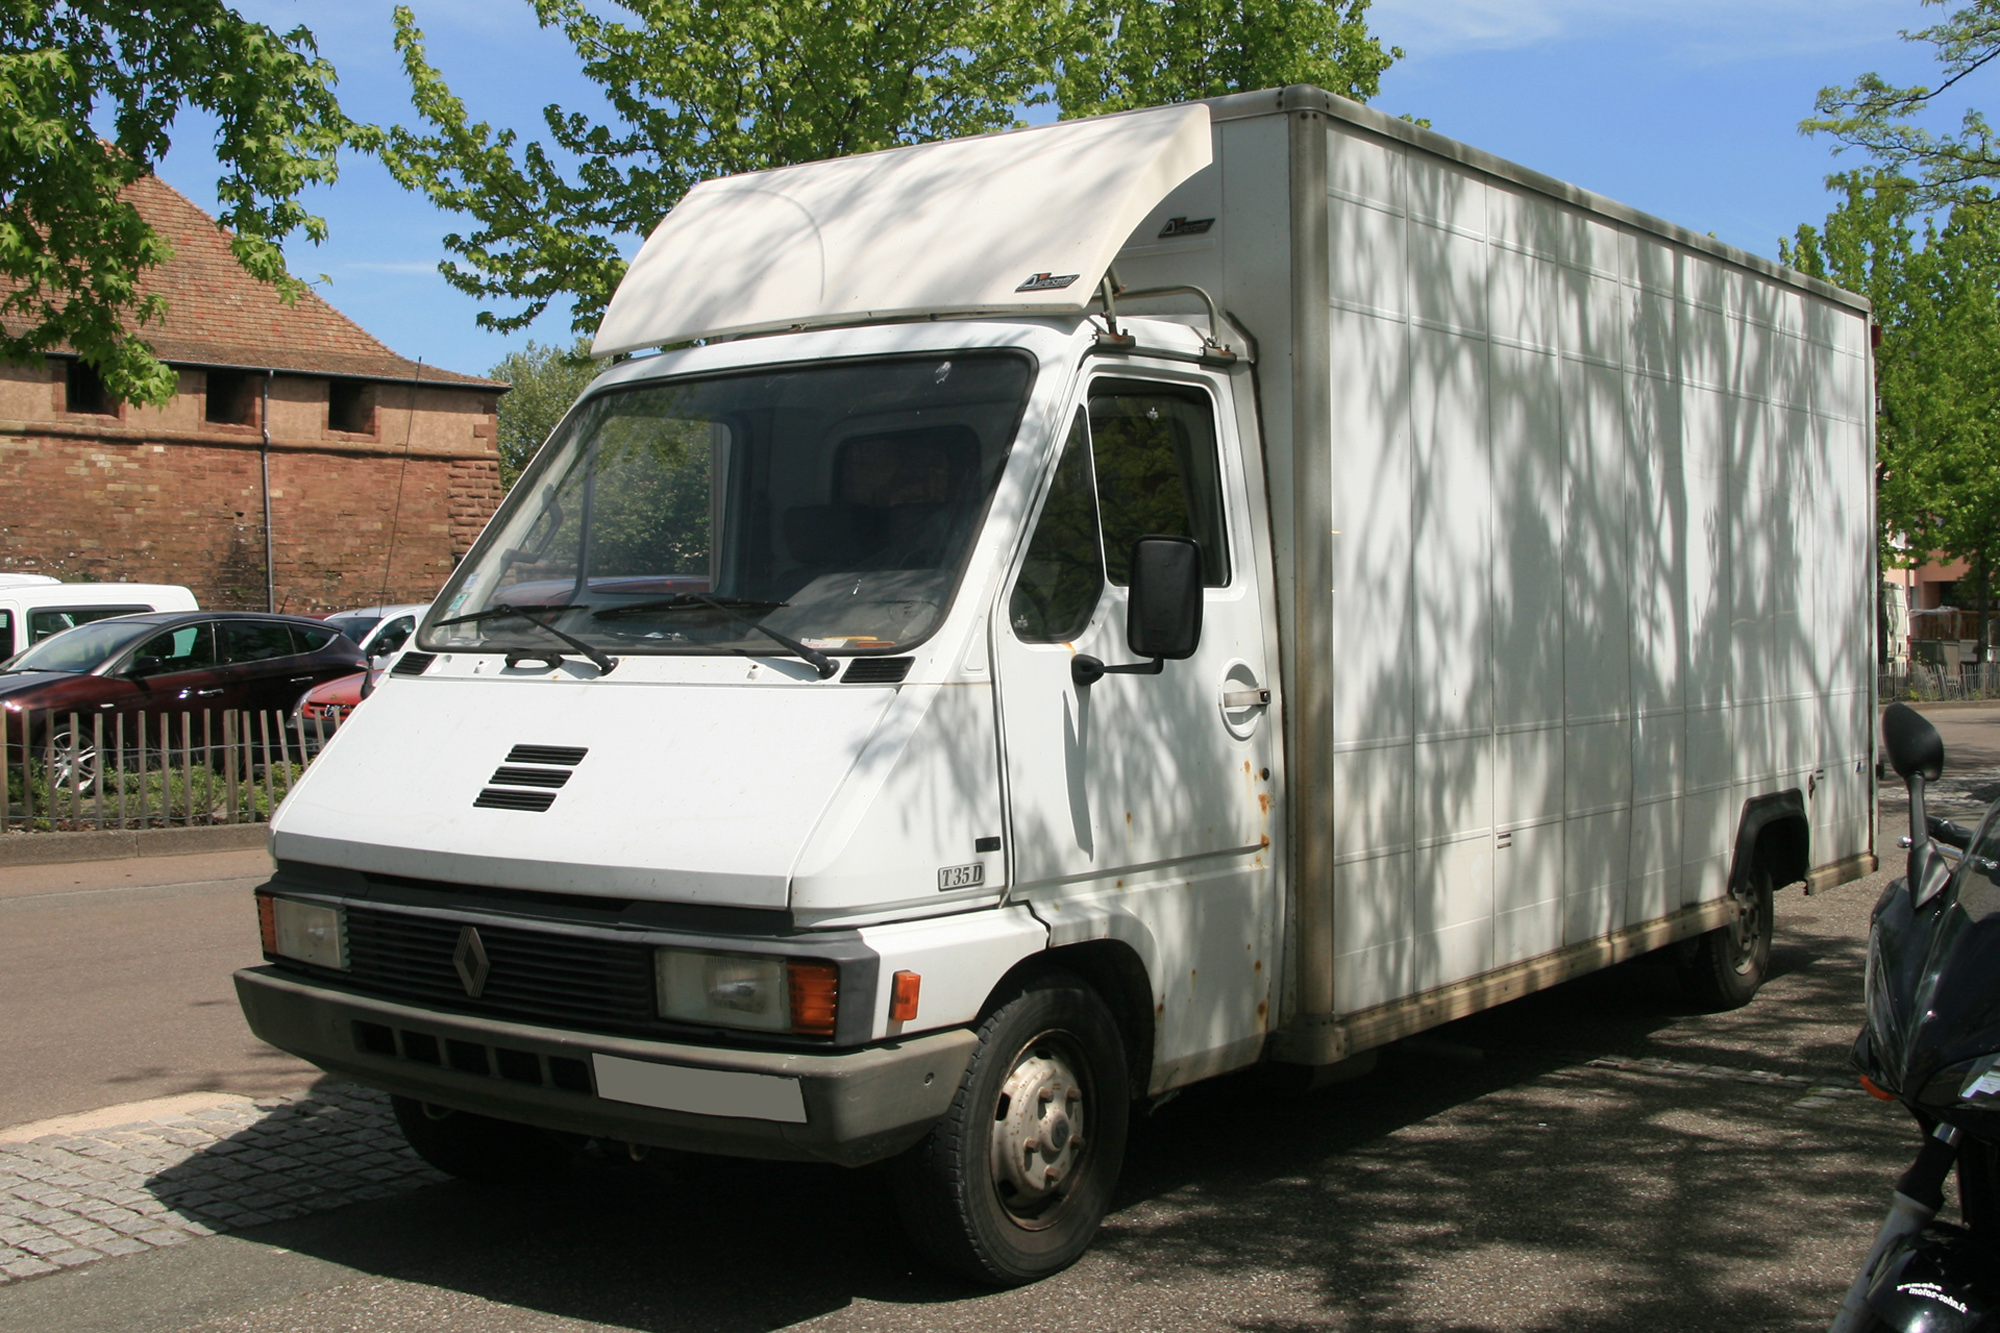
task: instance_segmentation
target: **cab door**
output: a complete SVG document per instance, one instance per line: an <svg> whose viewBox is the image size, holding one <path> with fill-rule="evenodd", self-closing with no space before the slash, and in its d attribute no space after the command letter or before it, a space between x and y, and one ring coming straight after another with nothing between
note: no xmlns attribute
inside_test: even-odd
<svg viewBox="0 0 2000 1333"><path fill-rule="evenodd" d="M993 627L1010 815L1014 895L1040 907L1058 943L1097 936L1125 939L1141 956L1155 988L1155 1091L1255 1059L1270 1020L1280 921L1271 818L1276 736L1264 590L1252 525L1263 513L1249 482L1226 378L1177 368L1142 371L1097 366L1086 378ZM1086 653L1110 664L1132 662L1124 624L1131 544L1150 533L1193 537L1203 552L1203 632L1195 655L1152 674L1114 674L1080 687L1072 677L1072 659Z"/></svg>

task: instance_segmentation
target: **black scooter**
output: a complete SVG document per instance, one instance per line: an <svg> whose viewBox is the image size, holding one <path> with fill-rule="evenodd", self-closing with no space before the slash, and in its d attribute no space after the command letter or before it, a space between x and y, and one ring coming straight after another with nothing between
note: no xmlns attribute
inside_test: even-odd
<svg viewBox="0 0 2000 1333"><path fill-rule="evenodd" d="M1935 728L1914 710L1896 703L1882 717L1884 749L1910 793L1911 832L1906 876L1891 883L1874 908L1866 975L1866 1020L1853 1057L1871 1091L1904 1104L1926 1135L1921 1152L1896 1185L1890 1213L1828 1333L1903 1330L1913 1333L2000 1333L2000 802L1989 808L1975 831L1925 815L1924 784L1941 776L1945 748ZM1960 1226L1936 1221L1953 1168L1958 1174Z"/></svg>

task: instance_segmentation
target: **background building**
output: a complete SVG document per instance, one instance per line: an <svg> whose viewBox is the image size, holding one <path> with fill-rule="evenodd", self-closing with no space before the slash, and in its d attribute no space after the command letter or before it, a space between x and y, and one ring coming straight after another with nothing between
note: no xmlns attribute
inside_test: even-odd
<svg viewBox="0 0 2000 1333"><path fill-rule="evenodd" d="M161 409L110 400L96 374L73 356L53 355L40 365L0 368L0 572L49 574L65 580L185 583L205 606L311 612L371 603L428 600L472 543L501 496L495 429L499 384L401 358L312 292L290 306L240 269L215 221L170 187L149 176L127 194L176 256L144 276L141 289L165 297L169 315L141 335L179 374L179 394Z"/></svg>

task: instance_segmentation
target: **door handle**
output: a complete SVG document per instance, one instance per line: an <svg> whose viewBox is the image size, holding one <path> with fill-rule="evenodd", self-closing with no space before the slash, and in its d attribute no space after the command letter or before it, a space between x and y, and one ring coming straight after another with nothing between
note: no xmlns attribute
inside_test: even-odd
<svg viewBox="0 0 2000 1333"><path fill-rule="evenodd" d="M217 688L213 689L201 690L194 691L194 697L209 697L222 694L224 692L222 688Z"/></svg>
<svg viewBox="0 0 2000 1333"><path fill-rule="evenodd" d="M1267 706L1271 703L1271 691L1267 687L1226 691L1222 692L1221 701L1223 708L1241 708Z"/></svg>
<svg viewBox="0 0 2000 1333"><path fill-rule="evenodd" d="M314 677L310 675L306 675L290 678L289 683L304 683L312 681Z"/></svg>

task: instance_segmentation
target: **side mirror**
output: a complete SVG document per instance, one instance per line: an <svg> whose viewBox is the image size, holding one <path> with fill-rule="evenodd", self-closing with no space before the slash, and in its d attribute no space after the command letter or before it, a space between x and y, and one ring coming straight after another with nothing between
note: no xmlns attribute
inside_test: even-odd
<svg viewBox="0 0 2000 1333"><path fill-rule="evenodd" d="M1203 608L1201 554L1198 544L1191 537L1143 536L1135 542L1131 553L1127 625L1128 644L1136 656L1181 661L1194 655L1200 641Z"/></svg>
<svg viewBox="0 0 2000 1333"><path fill-rule="evenodd" d="M1881 737L1893 768L1906 780L1910 801L1910 849L1906 867L1906 884L1915 906L1920 907L1942 888L1946 878L1941 872L1939 855L1932 846L1924 802L1924 783L1941 778L1945 749L1936 728L1917 711L1901 703L1893 703L1883 712Z"/></svg>
<svg viewBox="0 0 2000 1333"><path fill-rule="evenodd" d="M1892 703L1884 712L1882 720L1883 742L1892 766L1905 780L1917 775L1927 782L1940 779L1945 755L1941 737L1933 725L1916 710L1902 703Z"/></svg>
<svg viewBox="0 0 2000 1333"><path fill-rule="evenodd" d="M1107 674L1161 674L1166 660L1183 660L1192 656L1199 645L1202 623L1203 595L1200 547L1190 538L1154 535L1138 538L1132 549L1128 595L1127 640L1132 652L1151 661L1110 666L1090 654L1077 654L1071 662L1072 681L1078 688L1090 686Z"/></svg>

